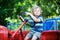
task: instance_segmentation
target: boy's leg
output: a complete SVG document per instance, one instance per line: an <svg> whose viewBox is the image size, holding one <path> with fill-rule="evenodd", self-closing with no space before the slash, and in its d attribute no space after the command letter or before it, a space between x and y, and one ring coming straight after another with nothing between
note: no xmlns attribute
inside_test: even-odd
<svg viewBox="0 0 60 40"><path fill-rule="evenodd" d="M32 37L35 32L34 31L30 31L26 36L24 40L27 40Z"/></svg>
<svg viewBox="0 0 60 40"><path fill-rule="evenodd" d="M30 38L26 36L24 40L28 40Z"/></svg>
<svg viewBox="0 0 60 40"><path fill-rule="evenodd" d="M31 40L37 40L37 36L34 35Z"/></svg>
<svg viewBox="0 0 60 40"><path fill-rule="evenodd" d="M39 32L37 32L33 35L32 40L37 40L37 38L41 39L40 38L41 33Z"/></svg>

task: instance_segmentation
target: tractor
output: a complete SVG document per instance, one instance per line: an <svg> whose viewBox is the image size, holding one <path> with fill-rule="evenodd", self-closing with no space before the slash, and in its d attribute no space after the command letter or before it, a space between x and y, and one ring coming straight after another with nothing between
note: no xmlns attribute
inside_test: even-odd
<svg viewBox="0 0 60 40"><path fill-rule="evenodd" d="M58 21L56 20L60 20L60 18L50 18L52 19L48 19L43 22L43 31L40 36L40 39L38 40L60 40L60 31L58 29ZM23 21L19 27L16 31L12 30L8 30L5 26L1 26L0 24L0 40L24 40L25 37L29 31L25 30L21 30L21 28L25 25L27 21ZM30 38L29 40L31 40Z"/></svg>

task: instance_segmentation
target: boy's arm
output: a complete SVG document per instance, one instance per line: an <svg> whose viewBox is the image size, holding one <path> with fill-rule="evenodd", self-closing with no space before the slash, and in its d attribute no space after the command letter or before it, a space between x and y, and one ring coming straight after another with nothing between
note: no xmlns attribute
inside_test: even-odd
<svg viewBox="0 0 60 40"><path fill-rule="evenodd" d="M35 16L31 14L32 15L30 15L32 19L36 22L40 22L41 20L40 19L35 17Z"/></svg>
<svg viewBox="0 0 60 40"><path fill-rule="evenodd" d="M43 20L39 20L41 19L35 17L35 16L30 13L26 12L26 15L30 15L32 19L36 22L39 22Z"/></svg>

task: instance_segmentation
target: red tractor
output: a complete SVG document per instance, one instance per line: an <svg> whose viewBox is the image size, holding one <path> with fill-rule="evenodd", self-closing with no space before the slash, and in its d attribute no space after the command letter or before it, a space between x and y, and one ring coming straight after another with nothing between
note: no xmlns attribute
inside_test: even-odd
<svg viewBox="0 0 60 40"><path fill-rule="evenodd" d="M24 25L25 23L26 25L26 21L22 22L22 23L19 28L15 31L8 30L6 27L2 26L0 26L0 40L24 40L24 39L26 35L29 31L24 31L20 30ZM42 33L41 32L41 36L39 40L60 40L60 31L58 31L58 27L55 28L55 30L52 30L52 29L54 22L52 21L50 20L52 19L49 19L50 21L48 21L48 20L43 23L44 24L43 29L44 29ZM57 20L55 19L53 19L53 20ZM29 40L31 40L30 38ZM57 24L56 23L56 25L57 25Z"/></svg>

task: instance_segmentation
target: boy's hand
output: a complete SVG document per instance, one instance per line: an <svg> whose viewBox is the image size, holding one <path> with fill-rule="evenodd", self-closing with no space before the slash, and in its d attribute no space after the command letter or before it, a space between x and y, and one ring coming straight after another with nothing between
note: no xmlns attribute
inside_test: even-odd
<svg viewBox="0 0 60 40"><path fill-rule="evenodd" d="M24 12L27 14L25 15L30 15L32 14L28 12Z"/></svg>

